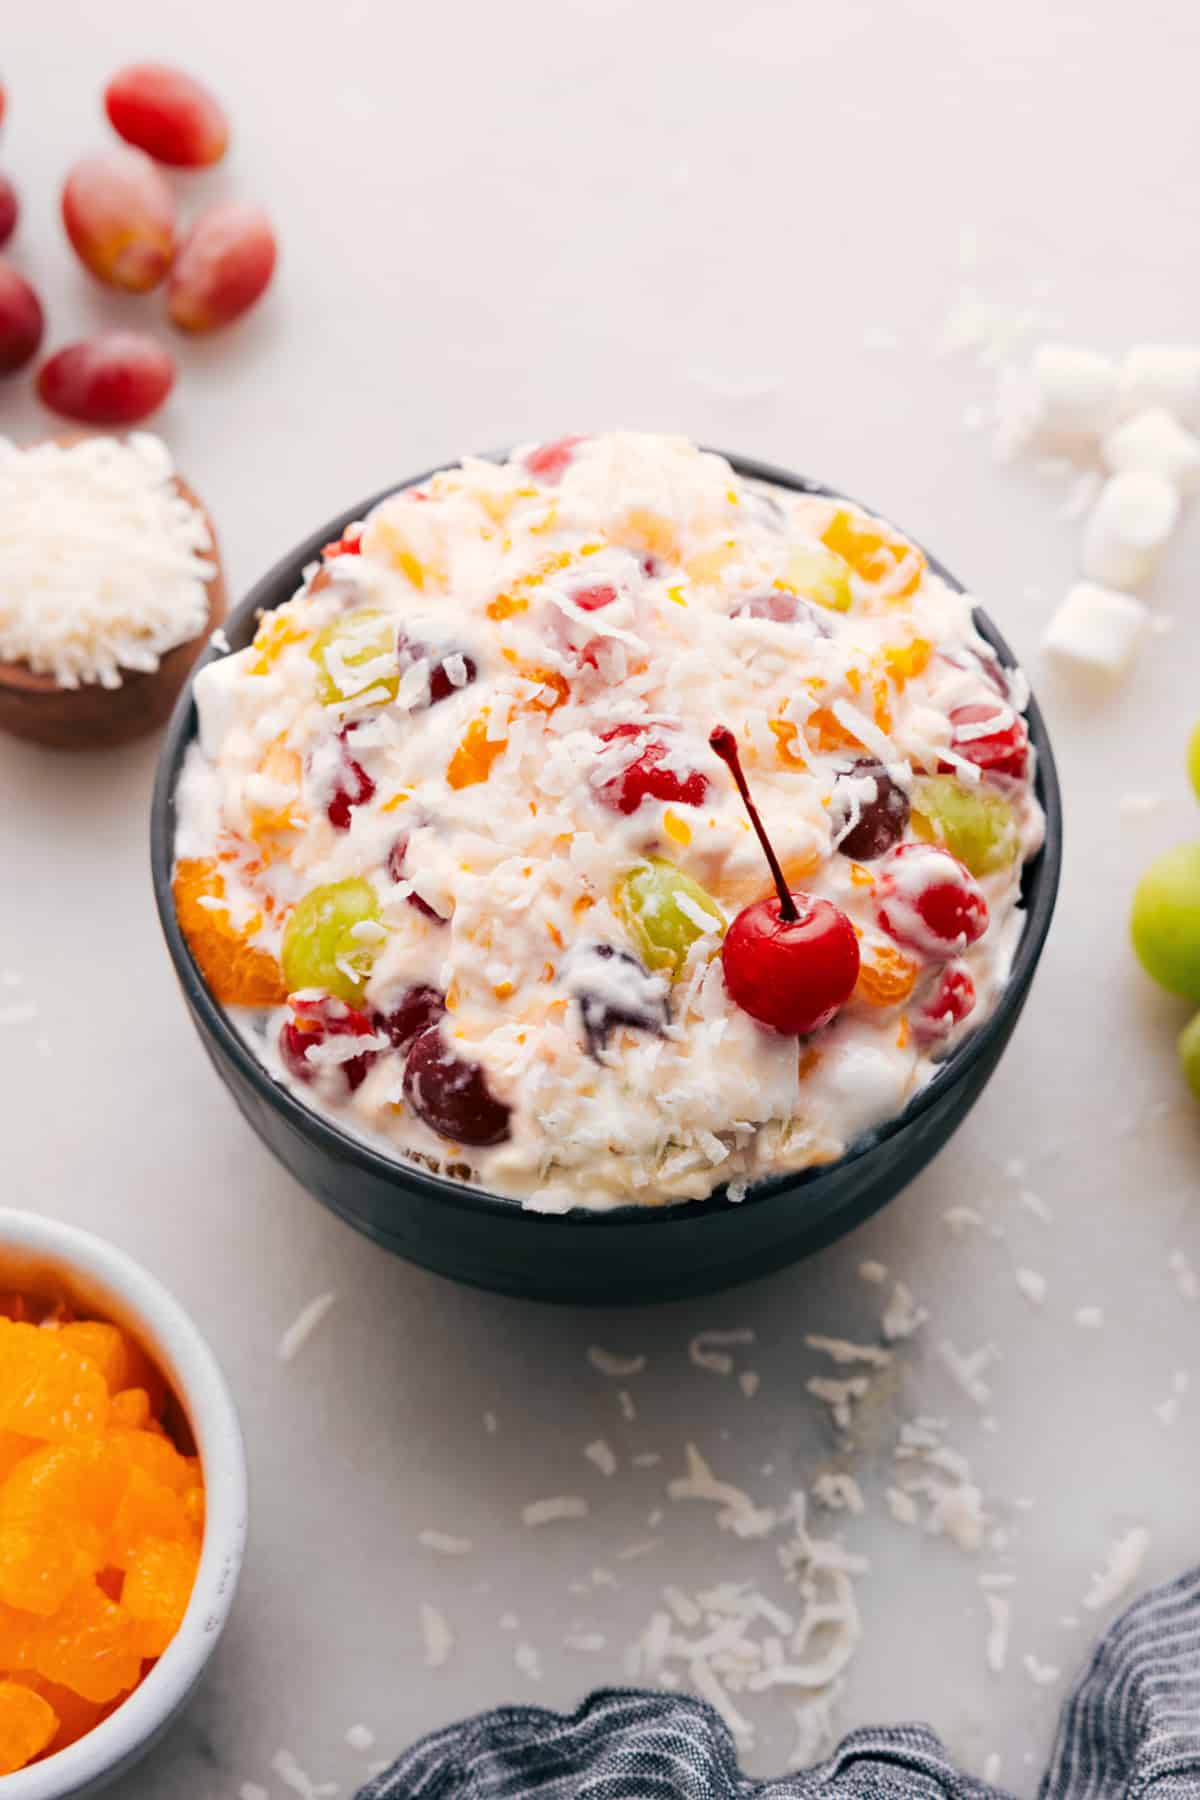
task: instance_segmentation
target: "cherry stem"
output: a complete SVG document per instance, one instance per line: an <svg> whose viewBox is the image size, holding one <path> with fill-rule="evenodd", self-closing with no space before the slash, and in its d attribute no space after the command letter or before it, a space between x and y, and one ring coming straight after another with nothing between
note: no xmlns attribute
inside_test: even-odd
<svg viewBox="0 0 1200 1800"><path fill-rule="evenodd" d="M780 918L786 922L795 922L799 917L799 912L787 884L783 871L750 793L742 767L735 737L728 727L719 724L710 734L710 747L730 770L769 865L780 900Z"/></svg>

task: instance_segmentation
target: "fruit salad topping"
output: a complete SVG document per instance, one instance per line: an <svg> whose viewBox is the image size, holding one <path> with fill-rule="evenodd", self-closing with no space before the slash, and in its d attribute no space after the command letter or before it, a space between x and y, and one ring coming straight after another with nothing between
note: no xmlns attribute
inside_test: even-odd
<svg viewBox="0 0 1200 1800"><path fill-rule="evenodd" d="M685 1197L834 1158L862 1131L900 1109L944 1053L994 1006L1020 932L1020 873L1042 835L1020 676L1003 672L973 624L970 603L931 573L916 545L846 502L764 489L682 440L616 433L526 447L503 465L474 459L388 498L329 545L292 600L261 621L252 645L207 666L195 684L201 728L180 780L177 885L180 919L204 974L275 1072L309 1105L387 1149L550 1210Z"/></svg>

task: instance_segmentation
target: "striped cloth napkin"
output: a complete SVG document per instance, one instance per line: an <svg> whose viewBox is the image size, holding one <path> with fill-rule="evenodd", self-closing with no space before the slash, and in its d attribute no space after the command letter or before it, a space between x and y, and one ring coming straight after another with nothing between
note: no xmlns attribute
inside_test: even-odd
<svg viewBox="0 0 1200 1800"><path fill-rule="evenodd" d="M739 1772L732 1738L717 1713L697 1699L667 1694L608 1689L593 1694L570 1716L526 1705L500 1708L428 1735L364 1789L357 1800L811 1800L1007 1800L1001 1791L954 1769L937 1737L924 1726L856 1730L824 1762L808 1770L757 1783ZM1040 1800L1200 1800L1200 1574L1200 1569L1140 1599L1111 1628L1064 1709L1050 1765L1039 1788Z"/></svg>

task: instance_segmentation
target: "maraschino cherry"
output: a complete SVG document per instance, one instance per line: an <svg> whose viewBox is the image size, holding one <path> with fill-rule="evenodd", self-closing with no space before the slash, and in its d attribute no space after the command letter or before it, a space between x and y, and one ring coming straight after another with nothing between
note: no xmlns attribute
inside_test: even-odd
<svg viewBox="0 0 1200 1800"><path fill-rule="evenodd" d="M749 792L732 731L720 725L710 734L710 746L732 773L773 876L777 894L752 903L736 915L723 941L722 959L726 985L735 1003L759 1022L787 1035L804 1035L828 1025L853 992L859 974L860 956L857 938L848 917L827 899L789 890L779 862Z"/></svg>

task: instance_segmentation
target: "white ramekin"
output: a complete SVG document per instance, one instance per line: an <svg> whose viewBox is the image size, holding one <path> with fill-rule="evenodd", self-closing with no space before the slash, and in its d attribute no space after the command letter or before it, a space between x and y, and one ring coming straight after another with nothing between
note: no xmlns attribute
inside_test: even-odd
<svg viewBox="0 0 1200 1800"><path fill-rule="evenodd" d="M153 1276L117 1248L77 1228L29 1212L0 1208L0 1290L54 1284L90 1314L112 1320L134 1334L160 1367L187 1415L200 1457L207 1494L203 1548L194 1590L180 1630L144 1681L108 1719L61 1752L2 1779L4 1800L58 1800L96 1792L114 1781L142 1756L183 1706L213 1652L230 1609L243 1557L247 1517L246 1467L239 1424L230 1392L212 1351L186 1313Z"/></svg>

